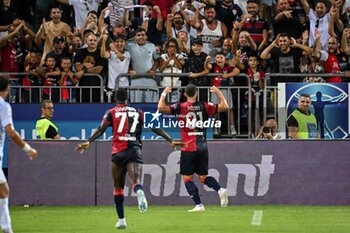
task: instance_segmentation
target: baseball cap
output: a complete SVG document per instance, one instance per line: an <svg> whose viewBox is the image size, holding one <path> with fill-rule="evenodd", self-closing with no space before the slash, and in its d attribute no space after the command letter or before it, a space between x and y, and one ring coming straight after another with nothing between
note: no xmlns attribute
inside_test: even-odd
<svg viewBox="0 0 350 233"><path fill-rule="evenodd" d="M56 36L53 41L53 43L65 42L63 37L61 36Z"/></svg>

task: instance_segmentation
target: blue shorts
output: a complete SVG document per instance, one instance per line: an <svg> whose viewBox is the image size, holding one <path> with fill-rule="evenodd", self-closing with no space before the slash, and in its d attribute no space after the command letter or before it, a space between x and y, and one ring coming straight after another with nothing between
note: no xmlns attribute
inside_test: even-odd
<svg viewBox="0 0 350 233"><path fill-rule="evenodd" d="M129 147L125 150L119 152L115 154L112 154L112 162L117 165L121 167L123 167L127 165L128 163L133 162L139 163L142 164L143 162L143 160L141 152L141 147L134 146L130 146L132 147Z"/></svg>
<svg viewBox="0 0 350 233"><path fill-rule="evenodd" d="M185 175L192 175L195 173L199 175L208 175L208 150L206 149L202 151L190 152L181 151L180 164L180 174Z"/></svg>

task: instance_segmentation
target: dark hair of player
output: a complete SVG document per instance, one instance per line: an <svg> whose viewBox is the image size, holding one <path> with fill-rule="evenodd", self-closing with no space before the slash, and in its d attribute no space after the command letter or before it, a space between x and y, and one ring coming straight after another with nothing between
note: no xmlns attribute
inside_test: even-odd
<svg viewBox="0 0 350 233"><path fill-rule="evenodd" d="M186 95L189 97L194 97L197 91L197 89L195 85L191 84L190 84L186 86L185 91Z"/></svg>
<svg viewBox="0 0 350 233"><path fill-rule="evenodd" d="M5 91L7 88L9 84L9 79L7 77L1 76L0 77L0 91Z"/></svg>
<svg viewBox="0 0 350 233"><path fill-rule="evenodd" d="M120 88L116 91L115 95L116 101L119 102L125 102L127 99L127 90L124 88Z"/></svg>

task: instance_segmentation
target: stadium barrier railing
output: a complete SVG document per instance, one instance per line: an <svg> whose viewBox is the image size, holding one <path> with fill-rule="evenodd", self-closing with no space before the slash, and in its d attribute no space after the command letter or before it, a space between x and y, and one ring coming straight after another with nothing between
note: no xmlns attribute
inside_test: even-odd
<svg viewBox="0 0 350 233"><path fill-rule="evenodd" d="M219 87L223 90L228 89L232 94L236 93L233 97L235 105L235 122L238 137L246 137L250 138L259 131L259 126L269 118L273 118L277 119L277 86L270 85L271 77L298 77L302 78L307 77L321 77L323 78L336 76L345 77L345 73L319 74L313 73L309 74L299 73L288 74L282 73L266 73L266 77L264 80L264 90L261 92L253 92L251 88L249 76L245 74L240 74L236 77L245 77L249 86L237 86ZM57 89L67 89L69 93L69 100L61 100L61 91L59 91L59 103L83 103L81 90L88 89L90 93L89 103L93 103L92 92L98 90L99 92L99 102L104 103L105 94L104 85L104 80L102 76L98 74L89 73L83 75L98 77L100 81L100 86L23 86L21 80L25 76L31 76L31 74L26 72L0 72L0 76L6 76L10 78L11 86L9 97L9 102L14 103L31 103L40 102L43 97L43 89L49 89L49 99L52 99L52 90ZM163 77L180 77L189 76L189 73L156 73L153 77L159 78L156 86L132 86L132 90L154 91L158 97L164 88L158 84ZM152 77L152 76L146 73L133 76L127 73L117 75L115 88L118 88L119 80L122 77L128 77L130 84L130 79L136 79L144 77ZM227 135L220 134L226 138L232 136L229 125L230 111L227 118ZM257 104L262 97L262 110L260 105L256 104L254 109L252 109L252 97L253 93ZM207 90L208 101L210 101L209 85L197 88ZM221 73L211 73L205 76L210 77L224 75ZM181 93L184 87L173 87ZM107 95L107 102L112 102L111 95ZM37 94L36 99L33 99L35 91ZM74 91L79 95L74 98ZM259 116L262 111L262 118ZM24 95L28 95L25 100ZM248 100L243 100L244 97Z"/></svg>
<svg viewBox="0 0 350 233"><path fill-rule="evenodd" d="M4 76L9 77L10 81L11 87L9 95L9 102L14 103L31 103L40 102L43 98L43 89L49 89L49 94L48 98L52 100L52 90L59 90L58 98L60 103L75 103L77 102L82 103L82 90L89 90L90 94L89 102L93 103L92 94L93 91L99 90L100 94L98 102L103 103L104 101L104 81L103 77L99 74L91 73L87 73L82 76L89 77L98 77L100 84L99 86L79 86L79 80L77 86L25 86L21 84L22 78L25 76L32 76L32 74L25 72L0 72L0 76ZM62 100L62 89L68 90L69 95L69 99L65 100ZM77 92L79 96L74 95L75 92Z"/></svg>
<svg viewBox="0 0 350 233"><path fill-rule="evenodd" d="M235 121L236 123L237 135L232 134L230 125L231 111L228 111L227 117L225 122L226 127L222 131L228 134L221 133L217 136L222 137L231 137L235 136L240 137L251 138L252 134L252 121L251 114L252 92L250 80L249 76L246 74L239 74L233 78L233 80L237 77L246 79L247 86L222 86L218 89L223 90L227 93L232 93L226 95L232 97L231 101L234 109L236 109L236 117ZM148 77L154 79L160 78L160 80L165 77L188 77L191 73L156 73L155 75L151 75L147 73L142 73L131 76L129 73L119 74L116 78L115 89L117 90L119 87L119 80L123 77L127 77L129 81L129 86L122 88L128 88L130 96L130 91L149 91L156 92L157 98L157 102L161 93L165 87L159 85L159 80L156 86L135 86L131 85L131 79L135 80ZM218 99L216 97L216 101L211 101L210 86L198 86L199 90L206 90L207 101L218 103ZM183 93L185 87L181 86L173 86L171 87L180 93L179 96ZM224 73L210 73L205 76L208 77L222 76ZM171 98L169 94L166 101L171 102ZM109 98L107 102L111 102L111 98ZM247 98L246 100L242 99L246 96ZM219 119L220 121L220 115L218 115Z"/></svg>

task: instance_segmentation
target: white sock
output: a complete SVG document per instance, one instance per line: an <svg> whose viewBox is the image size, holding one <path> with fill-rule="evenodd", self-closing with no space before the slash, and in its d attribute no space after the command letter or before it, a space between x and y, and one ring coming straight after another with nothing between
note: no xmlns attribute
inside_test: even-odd
<svg viewBox="0 0 350 233"><path fill-rule="evenodd" d="M10 229L11 227L11 220L9 212L8 199L9 198L0 198L0 225L2 229Z"/></svg>

